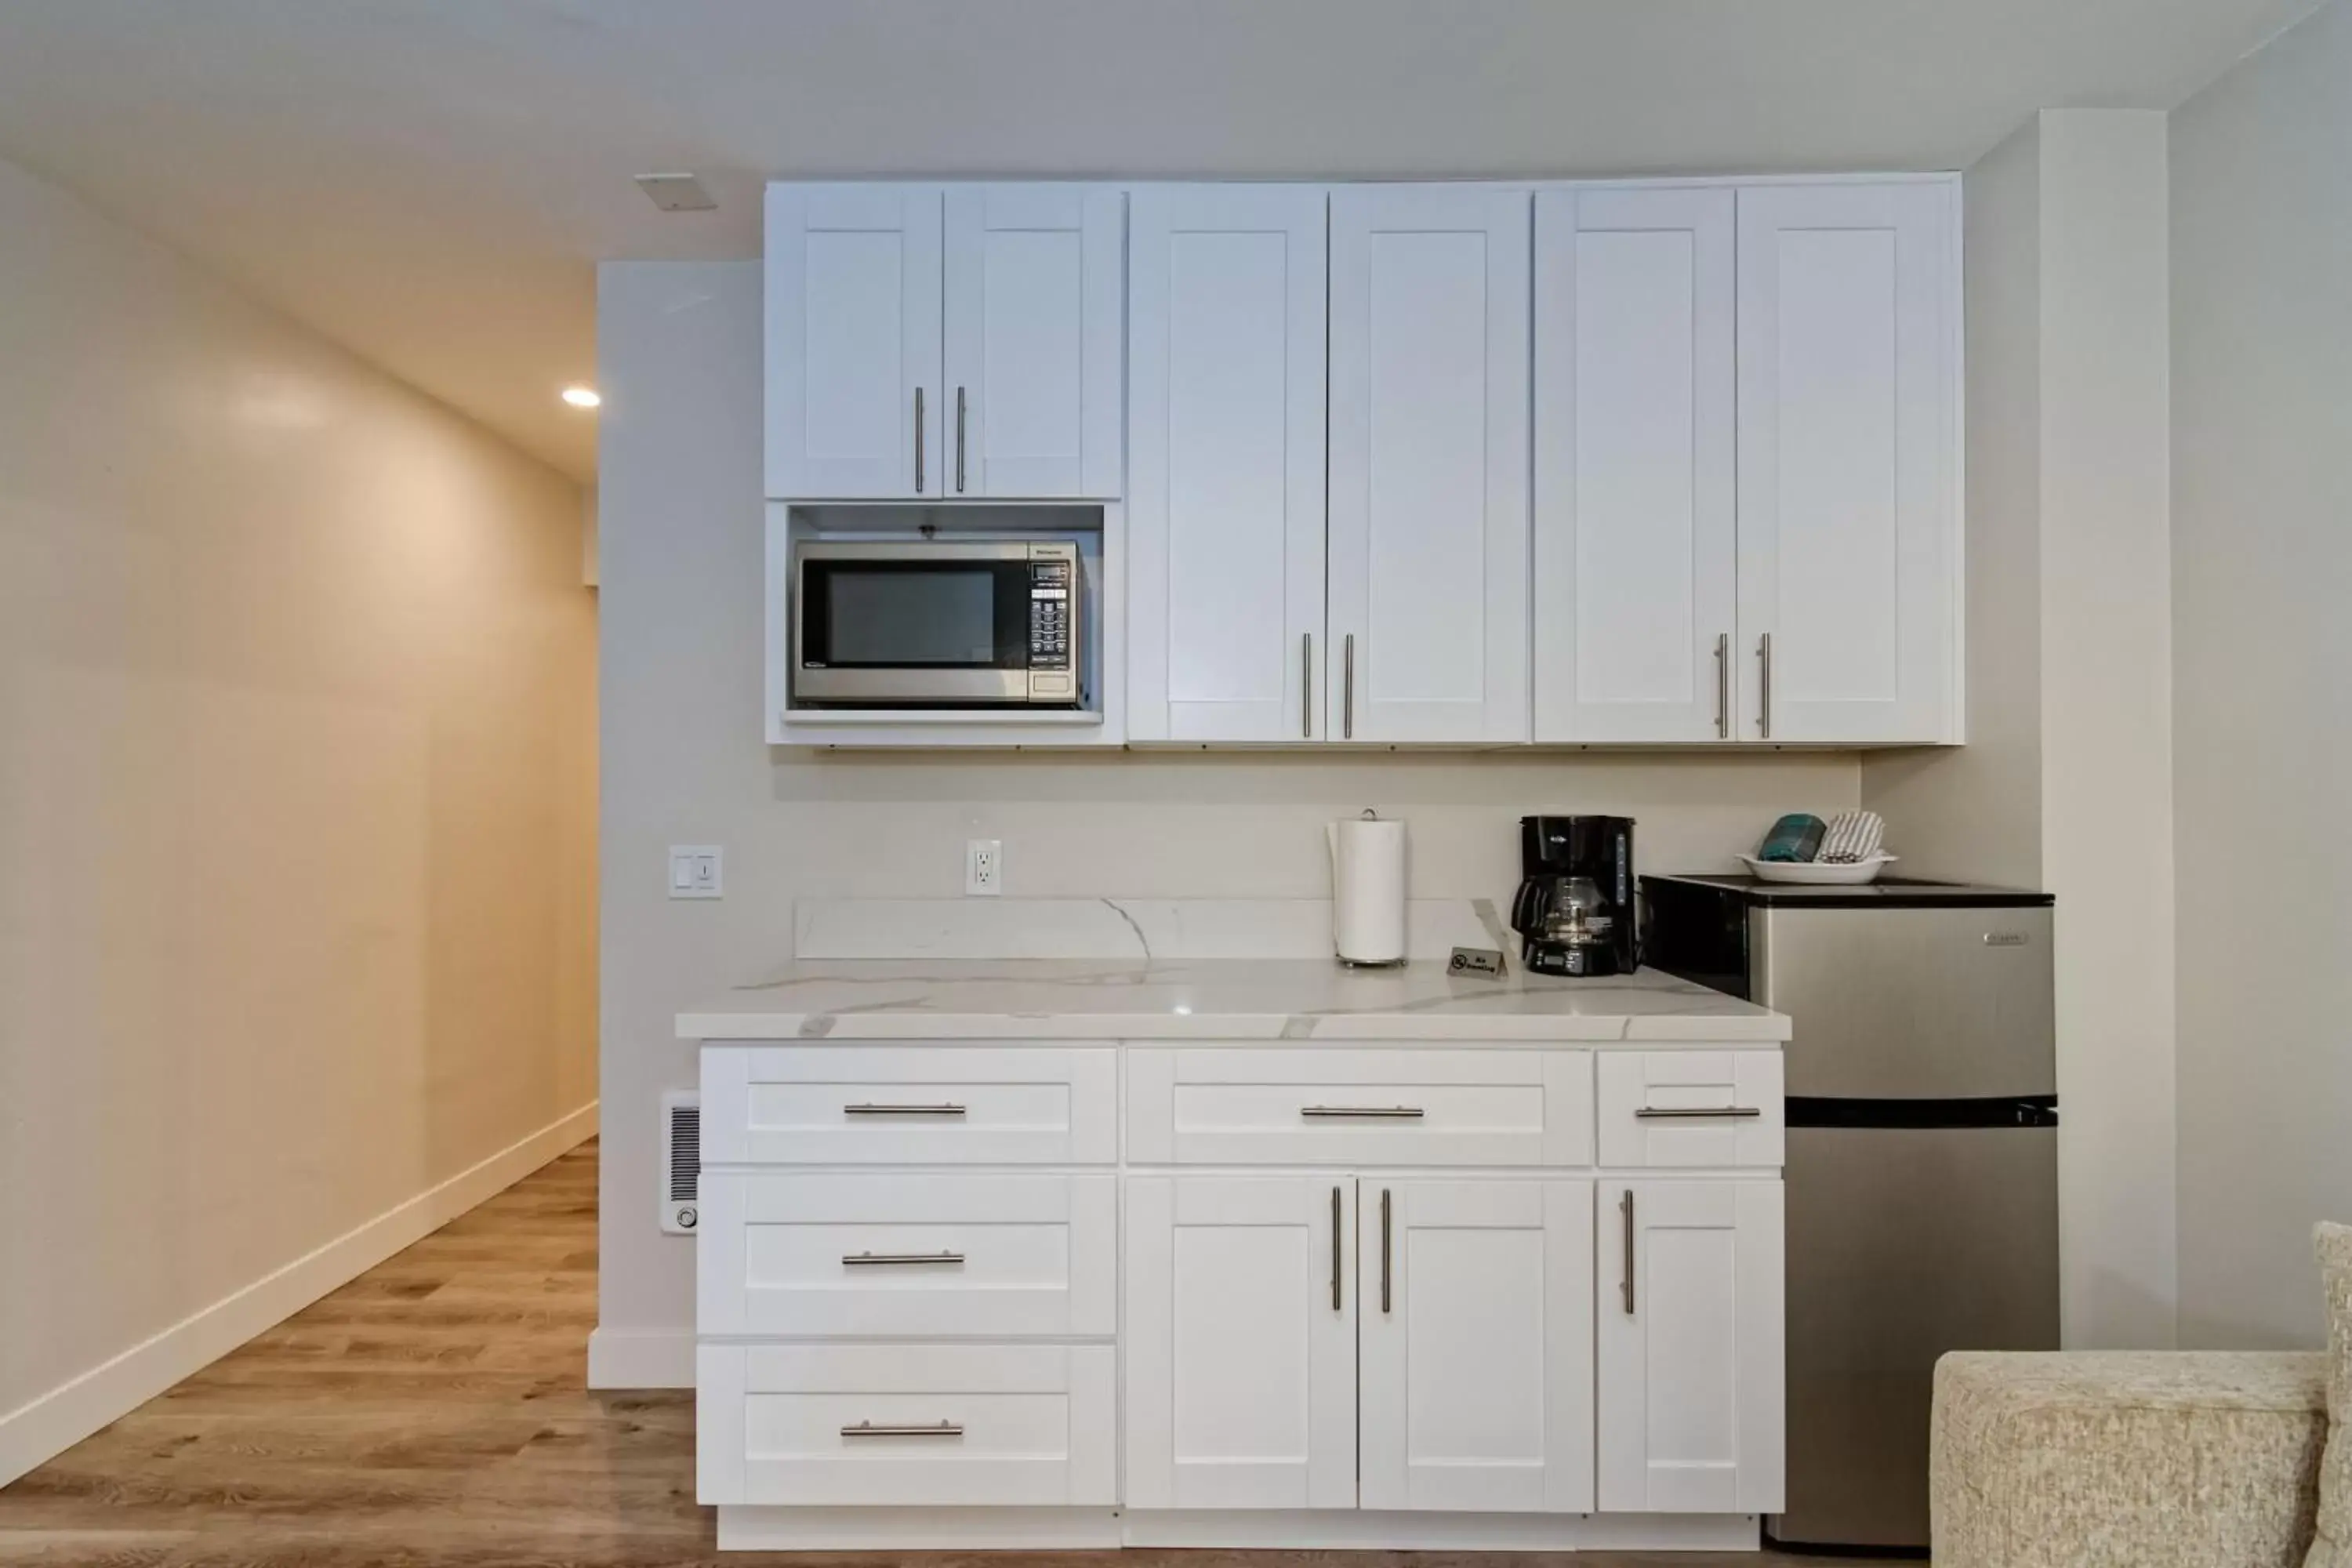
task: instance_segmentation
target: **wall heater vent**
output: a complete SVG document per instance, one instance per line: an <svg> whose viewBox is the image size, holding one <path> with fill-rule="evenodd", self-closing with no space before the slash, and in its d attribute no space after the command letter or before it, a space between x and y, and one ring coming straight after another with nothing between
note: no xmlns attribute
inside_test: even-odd
<svg viewBox="0 0 2352 1568"><path fill-rule="evenodd" d="M698 1090L668 1091L662 1096L661 1230L672 1234L693 1234L698 1227L698 1190L700 1169L700 1107Z"/></svg>

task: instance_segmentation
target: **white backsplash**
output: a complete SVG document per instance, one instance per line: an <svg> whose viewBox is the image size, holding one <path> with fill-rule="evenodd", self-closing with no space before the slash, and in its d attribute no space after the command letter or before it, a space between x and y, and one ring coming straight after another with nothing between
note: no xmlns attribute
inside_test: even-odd
<svg viewBox="0 0 2352 1568"><path fill-rule="evenodd" d="M1024 900L901 899L803 900L795 907L793 957L814 960L951 959L956 960L1091 959L1186 960L1329 958L1332 954L1332 907L1329 900L1168 900L1097 898ZM1512 945L1500 911L1488 900L1426 899L1408 901L1408 957L1441 961L1457 945L1507 949Z"/></svg>

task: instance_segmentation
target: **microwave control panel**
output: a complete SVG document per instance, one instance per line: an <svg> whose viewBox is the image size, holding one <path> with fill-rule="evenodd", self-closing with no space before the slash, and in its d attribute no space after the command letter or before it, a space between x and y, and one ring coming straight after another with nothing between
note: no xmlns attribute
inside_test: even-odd
<svg viewBox="0 0 2352 1568"><path fill-rule="evenodd" d="M1030 668L1064 671L1073 666L1073 637L1074 563L1066 559L1033 559L1030 567Z"/></svg>

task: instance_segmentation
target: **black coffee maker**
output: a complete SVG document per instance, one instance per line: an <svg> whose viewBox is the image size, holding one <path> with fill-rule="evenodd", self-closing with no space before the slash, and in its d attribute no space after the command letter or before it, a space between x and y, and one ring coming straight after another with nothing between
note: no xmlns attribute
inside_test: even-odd
<svg viewBox="0 0 2352 1568"><path fill-rule="evenodd" d="M1512 925L1523 937L1522 964L1530 972L1581 978L1631 973L1637 965L1632 818L1592 816L1531 816L1520 819L1523 880L1513 906Z"/></svg>

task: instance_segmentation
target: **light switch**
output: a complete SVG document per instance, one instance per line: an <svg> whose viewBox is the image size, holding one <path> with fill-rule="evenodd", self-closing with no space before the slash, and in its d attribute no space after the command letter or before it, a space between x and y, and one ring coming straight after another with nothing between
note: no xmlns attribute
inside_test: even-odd
<svg viewBox="0 0 2352 1568"><path fill-rule="evenodd" d="M716 900L723 897L723 851L719 846L671 846L668 852L668 896L673 899Z"/></svg>

